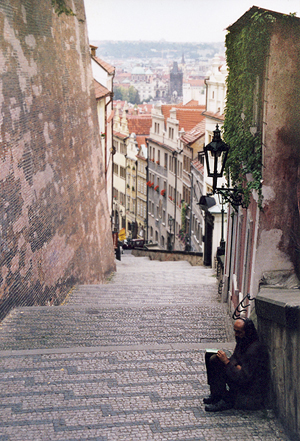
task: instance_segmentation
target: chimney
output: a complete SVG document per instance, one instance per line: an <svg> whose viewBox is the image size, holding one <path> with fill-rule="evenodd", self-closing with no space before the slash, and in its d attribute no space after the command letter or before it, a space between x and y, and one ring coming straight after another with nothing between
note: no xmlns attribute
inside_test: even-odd
<svg viewBox="0 0 300 441"><path fill-rule="evenodd" d="M91 56L94 57L96 56L96 51L98 47L91 45L90 46Z"/></svg>

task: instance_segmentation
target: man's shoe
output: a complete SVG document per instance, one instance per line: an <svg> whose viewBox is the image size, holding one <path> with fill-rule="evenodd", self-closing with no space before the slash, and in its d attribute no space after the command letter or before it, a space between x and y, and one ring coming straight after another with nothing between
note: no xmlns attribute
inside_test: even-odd
<svg viewBox="0 0 300 441"><path fill-rule="evenodd" d="M221 400L214 404L210 404L205 406L205 411L209 412L213 412L224 411L232 408L233 406L232 404L227 402L222 399Z"/></svg>
<svg viewBox="0 0 300 441"><path fill-rule="evenodd" d="M213 404L217 403L220 399L220 397L218 396L209 395L208 397L203 398L203 403L208 405L209 404Z"/></svg>

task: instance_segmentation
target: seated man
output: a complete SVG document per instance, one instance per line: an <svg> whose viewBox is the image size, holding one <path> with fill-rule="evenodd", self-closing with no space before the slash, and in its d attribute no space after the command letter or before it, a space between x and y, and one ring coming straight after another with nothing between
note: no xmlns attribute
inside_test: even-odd
<svg viewBox="0 0 300 441"><path fill-rule="evenodd" d="M236 341L236 346L233 354L229 359L226 355L224 351L220 350L216 354L206 353L205 356L208 383L210 386L211 395L203 400L206 405L205 410L209 412L214 412L229 409L233 407L241 409L245 409L254 410L263 407L268 385L269 370L268 355L266 348L260 343L257 332L252 320L239 318L234 322L234 329Z"/></svg>

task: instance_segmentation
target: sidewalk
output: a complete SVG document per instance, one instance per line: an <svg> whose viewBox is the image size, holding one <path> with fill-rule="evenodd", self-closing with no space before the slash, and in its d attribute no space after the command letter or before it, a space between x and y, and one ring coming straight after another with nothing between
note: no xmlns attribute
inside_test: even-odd
<svg viewBox="0 0 300 441"><path fill-rule="evenodd" d="M187 262L157 262L123 253L121 262L117 262L117 272L105 286L81 286L72 291L63 306L20 308L13 311L0 325L0 440L111 441L175 440L181 441L254 440L288 440L280 425L270 412L244 412L232 410L214 414L205 413L202 398L208 394L204 362L204 352L207 347L233 348L234 344L230 320L227 315L225 306L218 301L216 280L211 269L190 266Z"/></svg>

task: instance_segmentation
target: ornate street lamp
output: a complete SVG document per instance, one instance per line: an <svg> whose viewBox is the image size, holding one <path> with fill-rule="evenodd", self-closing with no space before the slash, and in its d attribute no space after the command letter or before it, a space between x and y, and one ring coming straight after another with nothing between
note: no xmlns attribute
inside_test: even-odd
<svg viewBox="0 0 300 441"><path fill-rule="evenodd" d="M170 229L170 231L166 233L168 233L168 237L167 244L168 251L172 251L173 247L172 242L172 228L174 221L173 217L171 216L169 216L168 220L168 224Z"/></svg>
<svg viewBox="0 0 300 441"><path fill-rule="evenodd" d="M221 138L221 132L217 123L212 141L204 147L204 150L206 161L208 177L213 177L213 193L217 192L216 191L217 183L217 178L221 178L223 175L225 165L227 158L229 147Z"/></svg>
<svg viewBox="0 0 300 441"><path fill-rule="evenodd" d="M217 187L217 179L223 177L226 162L229 150L229 146L221 139L221 133L217 123L214 133L213 140L209 144L204 147L204 150L206 161L208 177L213 177L213 190L212 194L216 193L222 196L224 201L231 204L236 211L238 206L245 207L243 199L243 191L237 187L231 188L225 187L224 185L220 188ZM199 152L198 157L201 156Z"/></svg>

